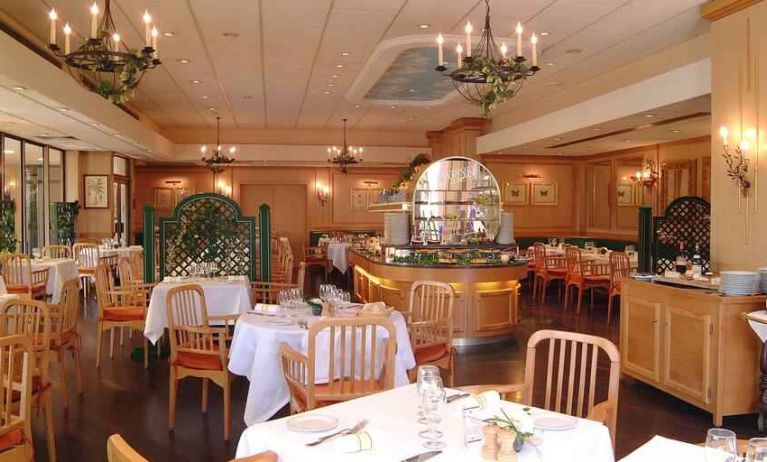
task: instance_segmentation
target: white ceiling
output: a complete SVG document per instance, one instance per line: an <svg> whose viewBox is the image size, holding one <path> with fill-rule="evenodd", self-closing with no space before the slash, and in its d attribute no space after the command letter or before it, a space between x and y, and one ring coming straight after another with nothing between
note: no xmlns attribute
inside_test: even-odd
<svg viewBox="0 0 767 462"><path fill-rule="evenodd" d="M134 105L162 127L194 127L211 125L217 112L226 126L242 128L338 128L342 117L349 117L352 128L362 129L422 131L440 129L459 116L479 116L479 111L455 98L442 105L429 107L378 105L363 100L359 107L346 99L347 92L382 40L427 33L459 34L468 18L478 30L484 14L484 1L473 0L112 0L115 20L124 39L133 47L142 43L143 29L141 15L146 7L157 20L160 32L173 32L173 37L160 37L160 56L165 65L146 75ZM697 11L703 0L492 0L494 34L508 37L517 21L522 21L529 30L544 31L542 63L553 63L528 84L519 97L499 109L505 112L552 91L566 91L569 86L705 32L708 27ZM54 6L64 22L68 20L79 35L88 29L90 0L2 0L0 8L42 38L47 39L47 11ZM428 30L419 29L419 24L431 24ZM179 59L190 59L190 64L181 64ZM202 80L200 85L191 84L192 79Z"/></svg>

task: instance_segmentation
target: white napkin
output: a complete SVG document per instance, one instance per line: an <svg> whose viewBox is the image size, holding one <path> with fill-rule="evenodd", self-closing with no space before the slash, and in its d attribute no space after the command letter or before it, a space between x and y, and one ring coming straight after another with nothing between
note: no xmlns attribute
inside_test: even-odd
<svg viewBox="0 0 767 462"><path fill-rule="evenodd" d="M253 311L261 313L272 314L276 314L280 312L280 305L270 304L257 303L254 307Z"/></svg>
<svg viewBox="0 0 767 462"><path fill-rule="evenodd" d="M477 395L473 394L466 400L470 403L467 407L471 407L476 406L482 409L492 408L500 404L501 400L500 394L496 391L492 390L488 390Z"/></svg>
<svg viewBox="0 0 767 462"><path fill-rule="evenodd" d="M364 304L359 313L364 314L381 315L387 313L387 307L384 302L378 301L380 302L368 303Z"/></svg>
<svg viewBox="0 0 767 462"><path fill-rule="evenodd" d="M333 441L335 451L342 453L353 453L370 450L373 448L373 440L369 432L364 431L339 437Z"/></svg>

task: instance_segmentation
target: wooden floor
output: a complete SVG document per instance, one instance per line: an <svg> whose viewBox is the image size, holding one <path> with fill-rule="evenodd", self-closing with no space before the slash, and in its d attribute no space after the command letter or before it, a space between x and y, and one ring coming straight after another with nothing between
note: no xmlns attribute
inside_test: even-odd
<svg viewBox="0 0 767 462"><path fill-rule="evenodd" d="M192 379L183 381L179 391L176 429L171 434L167 428L168 392L168 369L166 361L154 358L148 370L129 357L133 345L141 345L138 333L120 349L116 347L114 360L108 360L108 347L99 372L95 366L95 307L91 302L88 315L81 326L84 334L83 356L84 392L79 399L72 390L70 410L62 410L60 395L56 390L56 430L59 461L105 461L105 441L110 434L119 433L150 461L225 461L233 458L239 436L245 427L242 419L248 383L245 378L238 377L232 385L232 436L229 444L223 441L221 392L212 385L208 415L200 414L200 381ZM457 361L456 384L519 382L523 373L525 343L532 332L545 328L571 330L605 336L617 343L617 316L609 327L606 322L605 303L601 300L590 315L587 308L578 319L570 312L564 315L554 295L547 306L530 305L523 294L522 322L513 341L493 346L476 347L460 353ZM635 381L624 380L621 385L616 457L623 456L657 434L691 442L704 441L706 429L712 426L711 415L666 394ZM756 436L756 416L726 417L723 424L744 438ZM36 460L48 460L41 414L35 420ZM70 370L70 384L75 382Z"/></svg>

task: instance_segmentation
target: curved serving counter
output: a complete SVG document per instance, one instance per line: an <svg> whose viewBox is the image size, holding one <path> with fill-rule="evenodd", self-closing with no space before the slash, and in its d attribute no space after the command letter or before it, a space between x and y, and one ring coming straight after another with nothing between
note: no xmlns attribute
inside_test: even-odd
<svg viewBox="0 0 767 462"><path fill-rule="evenodd" d="M455 264L424 264L386 262L381 258L350 249L350 262L354 267L354 290L356 298L366 301L381 300L401 310L408 310L410 285L416 280L433 280L451 284L457 294L454 303L454 345L470 345L495 342L508 339L512 330L518 323L518 303L519 281L527 276L527 263L522 261L508 263L459 265Z"/></svg>

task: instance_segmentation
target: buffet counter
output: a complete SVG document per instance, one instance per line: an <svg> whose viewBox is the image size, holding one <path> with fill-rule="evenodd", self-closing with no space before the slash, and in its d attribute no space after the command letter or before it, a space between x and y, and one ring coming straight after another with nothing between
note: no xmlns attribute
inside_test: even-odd
<svg viewBox="0 0 767 462"><path fill-rule="evenodd" d="M454 304L454 345L472 345L506 340L518 322L518 303L519 281L527 277L527 262L523 261L504 263L489 258L485 263L461 264L453 263L447 264L394 261L386 262L383 258L358 250L350 250L350 262L354 267L354 294L360 301L381 301L400 310L408 310L410 285L416 280L431 280L450 283L456 293Z"/></svg>
<svg viewBox="0 0 767 462"><path fill-rule="evenodd" d="M713 414L714 425L721 426L723 416L756 413L759 400L759 360L762 345L745 320L743 314L764 308L766 297L762 295L738 297L721 295L715 291L676 287L625 278L621 288L620 346L623 374L642 381Z"/></svg>

